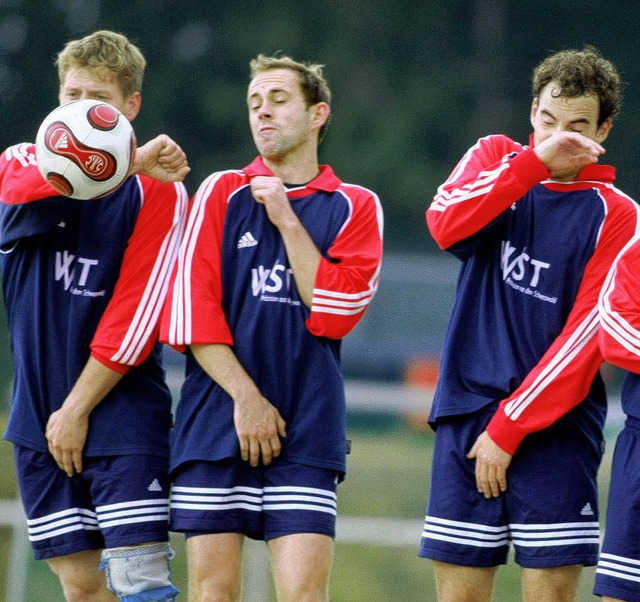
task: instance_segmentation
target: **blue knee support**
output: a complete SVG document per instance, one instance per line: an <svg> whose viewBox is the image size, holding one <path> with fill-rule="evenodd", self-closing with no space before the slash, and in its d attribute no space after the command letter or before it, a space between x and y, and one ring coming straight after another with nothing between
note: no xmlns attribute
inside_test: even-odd
<svg viewBox="0 0 640 602"><path fill-rule="evenodd" d="M137 546L106 549L101 554L100 570L106 570L107 588L116 595L121 602L174 602L179 591L171 582L169 561L175 554L168 543L159 543Z"/></svg>

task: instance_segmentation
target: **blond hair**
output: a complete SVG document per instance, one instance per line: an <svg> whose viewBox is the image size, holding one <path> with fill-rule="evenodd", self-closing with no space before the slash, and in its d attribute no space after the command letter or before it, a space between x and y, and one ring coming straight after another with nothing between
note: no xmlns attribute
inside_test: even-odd
<svg viewBox="0 0 640 602"><path fill-rule="evenodd" d="M68 42L58 55L55 63L58 68L58 75L60 86L64 85L68 71L74 68L86 69L90 72L100 76L113 75L125 98L136 92L141 92L146 61L140 50L123 35L107 30L99 30L83 38Z"/></svg>

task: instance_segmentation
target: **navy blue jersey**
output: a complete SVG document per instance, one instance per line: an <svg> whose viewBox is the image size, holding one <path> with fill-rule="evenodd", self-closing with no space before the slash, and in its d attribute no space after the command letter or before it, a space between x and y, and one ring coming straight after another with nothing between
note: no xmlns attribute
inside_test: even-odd
<svg viewBox="0 0 640 602"><path fill-rule="evenodd" d="M249 184L254 175L272 175L259 159L243 170L213 174L204 182L195 196L178 262L178 270L161 337L172 345L207 343L229 344L259 389L288 423L282 454L288 461L345 471L346 437L346 411L339 342L361 319L377 288L382 250L382 214L378 198L367 189L342 183L326 165L311 183L288 190L291 205L323 256L316 278L311 310L300 301L282 237L269 219L263 206L252 198ZM172 468L190 460L213 460L240 455L233 419L234 401L201 368L189 354L186 378L177 408L172 449Z"/></svg>
<svg viewBox="0 0 640 602"><path fill-rule="evenodd" d="M168 434L171 424L170 394L164 382L157 339L159 314L177 249L186 209L186 194L182 185L165 185L145 177L131 176L119 190L99 200L79 201L57 196L38 182L35 161L23 159L31 154L13 148L4 153L0 168L0 258L13 361L14 381L11 412L5 438L24 447L48 452L44 434L49 415L60 407L91 355L126 375L93 411L84 454L90 456L133 454L168 455Z"/></svg>
<svg viewBox="0 0 640 602"><path fill-rule="evenodd" d="M435 421L446 416L471 413L495 401L503 402L487 429L493 440L511 454L526 434L548 426L582 401L598 422L604 421L606 399L598 368L602 360L597 343L597 298L608 270L619 251L638 229L638 210L632 200L613 187L615 172L611 166L592 165L583 169L575 182L548 181L548 173L531 148L524 147L500 135L482 139L466 155L439 191L426 215L435 240L462 261L455 302L446 337L431 419Z"/></svg>

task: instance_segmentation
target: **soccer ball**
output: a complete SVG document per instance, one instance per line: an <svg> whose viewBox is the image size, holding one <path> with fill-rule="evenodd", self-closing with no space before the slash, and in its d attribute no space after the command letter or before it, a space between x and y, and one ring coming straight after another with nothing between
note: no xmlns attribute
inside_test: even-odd
<svg viewBox="0 0 640 602"><path fill-rule="evenodd" d="M89 200L104 196L118 188L126 179L130 171L136 148L136 137L131 123L118 109L102 101L83 99L64 104L56 108L43 120L36 137L36 158L38 167L44 178L62 195L76 199Z"/></svg>

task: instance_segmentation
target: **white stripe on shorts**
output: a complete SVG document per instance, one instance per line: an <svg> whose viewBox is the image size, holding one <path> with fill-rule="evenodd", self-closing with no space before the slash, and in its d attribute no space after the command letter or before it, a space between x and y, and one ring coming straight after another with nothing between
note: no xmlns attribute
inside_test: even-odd
<svg viewBox="0 0 640 602"><path fill-rule="evenodd" d="M494 527L472 523L449 520L426 516L421 537L430 539L478 547L498 547L506 545L513 541L514 545L525 547L543 547L569 545L599 544L599 526L597 522L583 522L527 525L523 524L512 524L508 526Z"/></svg>
<svg viewBox="0 0 640 602"><path fill-rule="evenodd" d="M509 528L505 526L501 527L489 527L485 525L450 520L427 516L426 515L422 533L423 538L479 547L487 547L496 548L510 544Z"/></svg>
<svg viewBox="0 0 640 602"><path fill-rule="evenodd" d="M640 582L640 561L636 559L628 558L606 553L601 553L597 566L596 573L610 576L629 581Z"/></svg>
<svg viewBox="0 0 640 602"><path fill-rule="evenodd" d="M169 519L169 499L156 499L138 500L107 505L99 506L96 508L98 521L101 529L120 526L128 524L136 524L148 522L162 521L168 523Z"/></svg>
<svg viewBox="0 0 640 602"><path fill-rule="evenodd" d="M98 522L96 513L88 509L76 508L72 508L35 519L27 520L28 532L28 539L33 542L48 539L69 532L81 530L99 530Z"/></svg>
<svg viewBox="0 0 640 602"><path fill-rule="evenodd" d="M337 514L337 496L333 492L316 488L287 486L258 488L243 487L221 488L213 488L174 486L171 496L171 505L172 509L193 510L204 510L219 511L233 509L244 509L257 512L265 510L275 511L282 510L305 510Z"/></svg>
<svg viewBox="0 0 640 602"><path fill-rule="evenodd" d="M262 489L241 486L229 488L214 488L174 486L171 495L171 509L198 510L217 510L244 509L259 512L262 507Z"/></svg>
<svg viewBox="0 0 640 602"><path fill-rule="evenodd" d="M264 487L264 510L304 510L324 512L337 515L337 496L333 492L316 488L300 487L292 487L281 486L279 487Z"/></svg>
<svg viewBox="0 0 640 602"><path fill-rule="evenodd" d="M526 547L543 547L569 545L600 544L599 522L572 522L573 523L537 524L510 524L512 538L515 545Z"/></svg>

